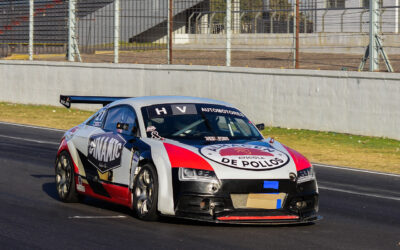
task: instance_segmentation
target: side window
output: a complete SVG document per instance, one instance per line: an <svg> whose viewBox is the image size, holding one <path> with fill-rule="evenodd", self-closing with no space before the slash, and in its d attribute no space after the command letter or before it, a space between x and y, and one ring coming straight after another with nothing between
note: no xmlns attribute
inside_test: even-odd
<svg viewBox="0 0 400 250"><path fill-rule="evenodd" d="M238 128L242 133L245 136L249 136L253 135L253 134L250 128L251 128L243 119L239 119L235 118L235 123L238 127Z"/></svg>
<svg viewBox="0 0 400 250"><path fill-rule="evenodd" d="M101 127L103 123L105 115L107 110L104 107L97 112L89 122L87 122L87 125L97 127Z"/></svg>
<svg viewBox="0 0 400 250"><path fill-rule="evenodd" d="M109 109L107 117L105 122L104 129L104 130L109 131L111 131L127 135L131 135L134 130L137 126L136 125L136 116L132 109L126 106L118 106L120 107L116 107Z"/></svg>

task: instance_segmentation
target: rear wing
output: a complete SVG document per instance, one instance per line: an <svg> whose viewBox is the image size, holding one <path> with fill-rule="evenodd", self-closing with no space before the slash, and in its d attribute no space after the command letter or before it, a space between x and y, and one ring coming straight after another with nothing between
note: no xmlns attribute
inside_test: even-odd
<svg viewBox="0 0 400 250"><path fill-rule="evenodd" d="M60 95L60 103L67 108L70 108L72 103L89 104L102 104L104 107L108 104L118 100L130 98L131 97L115 97L95 96L78 96Z"/></svg>

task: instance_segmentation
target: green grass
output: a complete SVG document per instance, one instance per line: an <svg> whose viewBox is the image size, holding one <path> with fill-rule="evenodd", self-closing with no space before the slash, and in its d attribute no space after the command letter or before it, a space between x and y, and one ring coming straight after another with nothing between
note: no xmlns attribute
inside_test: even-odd
<svg viewBox="0 0 400 250"><path fill-rule="evenodd" d="M400 174L400 141L396 140L382 138L361 136L329 132L321 132L317 131L267 127L262 133L267 137L271 137L305 155L309 160L313 162L358 168ZM10 122L33 125L63 129L68 129L86 120L94 112L75 109L68 109L60 107L37 105L25 105L0 102L0 121Z"/></svg>
<svg viewBox="0 0 400 250"><path fill-rule="evenodd" d="M43 105L27 105L15 104L0 102L0 121L17 123L33 125L53 128L64 129L68 129L76 125L81 123L94 113L94 112L75 109L68 109L60 107L47 106Z"/></svg>
<svg viewBox="0 0 400 250"><path fill-rule="evenodd" d="M323 132L307 130L289 129L283 128L267 127L262 133L267 137L273 137L280 142L304 154L310 161L328 164L345 166L394 173L400 173L400 141L383 138L362 136L330 132Z"/></svg>

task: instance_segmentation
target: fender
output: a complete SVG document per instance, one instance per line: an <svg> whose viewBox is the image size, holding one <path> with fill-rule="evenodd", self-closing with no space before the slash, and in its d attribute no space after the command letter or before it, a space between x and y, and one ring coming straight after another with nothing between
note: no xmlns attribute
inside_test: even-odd
<svg viewBox="0 0 400 250"><path fill-rule="evenodd" d="M149 161L153 163L157 171L158 177L159 186L158 193L158 208L159 212L165 215L175 215L173 195L172 177L171 164L168 158L167 152L163 144L163 141L159 141L152 139L144 138L141 140L151 148L150 156L146 157Z"/></svg>

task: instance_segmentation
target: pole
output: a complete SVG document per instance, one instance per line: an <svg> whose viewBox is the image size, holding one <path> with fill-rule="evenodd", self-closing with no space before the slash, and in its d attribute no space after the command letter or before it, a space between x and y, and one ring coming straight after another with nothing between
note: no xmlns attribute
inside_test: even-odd
<svg viewBox="0 0 400 250"><path fill-rule="evenodd" d="M30 0L29 3L29 49L28 47L29 53L29 60L32 61L33 59L33 49L34 35L34 0Z"/></svg>
<svg viewBox="0 0 400 250"><path fill-rule="evenodd" d="M232 31L231 26L232 22L231 17L232 19L232 5L231 0L227 0L226 3L226 66L231 66L231 41Z"/></svg>
<svg viewBox="0 0 400 250"><path fill-rule="evenodd" d="M379 48L377 45L377 36L379 33L379 28L378 24L379 16L379 6L378 1L380 0L370 0L370 17L369 36L370 34L369 40L369 44L370 66L369 68L371 72L379 71Z"/></svg>
<svg viewBox="0 0 400 250"><path fill-rule="evenodd" d="M114 63L119 63L119 49L120 31L120 0L115 0L114 3Z"/></svg>
<svg viewBox="0 0 400 250"><path fill-rule="evenodd" d="M167 33L168 39L167 46L168 54L167 56L168 60L168 64L172 64L173 56L173 0L169 0L168 3L168 15L167 28L168 32Z"/></svg>
<svg viewBox="0 0 400 250"><path fill-rule="evenodd" d="M75 61L75 50L74 46L75 30L75 8L76 0L69 0L69 6L68 25L68 61L72 62Z"/></svg>
<svg viewBox="0 0 400 250"><path fill-rule="evenodd" d="M296 17L296 37L295 58L295 68L298 69L299 69L300 65L299 64L299 36L300 22L299 4L299 0L296 0L296 11L295 9Z"/></svg>
<svg viewBox="0 0 400 250"><path fill-rule="evenodd" d="M297 18L296 9L296 2L294 1L292 1L293 11L293 43L293 52L293 68L296 68L296 33L297 27L296 22ZM323 17L324 19L324 16Z"/></svg>
<svg viewBox="0 0 400 250"><path fill-rule="evenodd" d="M395 6L397 6L397 8L395 8L395 31L393 32L398 33L399 33L399 0L396 0L395 2Z"/></svg>

